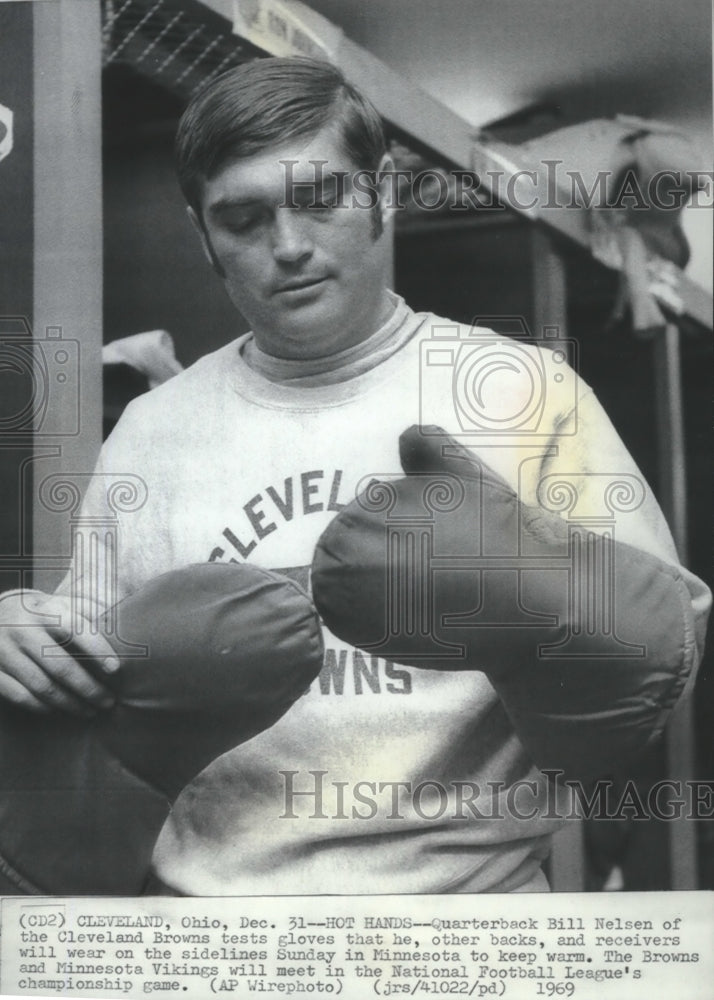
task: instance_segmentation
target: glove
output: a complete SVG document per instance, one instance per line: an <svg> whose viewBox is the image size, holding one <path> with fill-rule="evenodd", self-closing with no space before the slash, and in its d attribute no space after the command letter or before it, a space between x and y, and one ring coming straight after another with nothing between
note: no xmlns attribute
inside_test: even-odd
<svg viewBox="0 0 714 1000"><path fill-rule="evenodd" d="M108 681L116 698L116 707L86 722L66 715L34 716L11 704L0 705L0 893L137 895L145 884L154 843L176 796L191 779L220 755L274 724L304 692L322 668L323 650L319 621L307 596L292 580L256 566L205 564L168 572L115 606L101 622L122 662Z"/></svg>
<svg viewBox="0 0 714 1000"><path fill-rule="evenodd" d="M500 696L520 738L540 768L561 770L571 777L597 776L642 748L663 727L667 714L684 686L692 645L688 590L678 571L655 557L579 525L570 525L557 514L521 503L508 484L438 428L411 428L399 440L405 477L392 482L374 482L330 523L318 543L312 569L313 599L327 627L340 638L371 653L414 667L484 671Z"/></svg>

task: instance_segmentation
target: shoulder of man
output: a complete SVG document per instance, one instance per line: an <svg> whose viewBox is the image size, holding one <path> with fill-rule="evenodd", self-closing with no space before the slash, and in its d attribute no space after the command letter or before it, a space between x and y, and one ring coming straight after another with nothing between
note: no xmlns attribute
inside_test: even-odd
<svg viewBox="0 0 714 1000"><path fill-rule="evenodd" d="M213 405L220 410L222 391L242 337L226 345L200 358L190 366L154 388L134 398L125 408L108 441L114 447L126 437L134 438L138 432L155 438L164 435L175 438L181 430L194 428L207 418Z"/></svg>

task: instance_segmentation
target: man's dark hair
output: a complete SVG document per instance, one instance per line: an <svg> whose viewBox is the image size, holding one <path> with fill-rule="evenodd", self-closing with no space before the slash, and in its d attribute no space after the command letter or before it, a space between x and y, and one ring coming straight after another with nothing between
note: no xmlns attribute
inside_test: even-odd
<svg viewBox="0 0 714 1000"><path fill-rule="evenodd" d="M181 118L176 139L176 152L178 179L186 200L200 214L200 179L210 179L229 159L249 157L277 144L298 136L311 137L332 122L338 126L345 152L357 169L376 170L386 148L381 119L374 106L349 83L338 69L329 63L303 58L263 58L239 65L222 74L195 95Z"/></svg>

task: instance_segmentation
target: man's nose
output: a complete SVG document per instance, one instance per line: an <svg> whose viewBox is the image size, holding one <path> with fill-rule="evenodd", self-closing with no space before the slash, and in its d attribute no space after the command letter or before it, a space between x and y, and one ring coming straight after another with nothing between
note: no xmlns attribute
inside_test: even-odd
<svg viewBox="0 0 714 1000"><path fill-rule="evenodd" d="M304 214L294 209L284 207L276 210L273 229L273 252L275 259L282 263L295 263L311 255L313 251L313 244L308 227L309 223Z"/></svg>

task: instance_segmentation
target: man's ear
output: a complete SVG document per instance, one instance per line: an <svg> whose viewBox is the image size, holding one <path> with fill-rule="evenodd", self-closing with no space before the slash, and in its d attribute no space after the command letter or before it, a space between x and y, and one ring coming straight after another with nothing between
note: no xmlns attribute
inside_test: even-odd
<svg viewBox="0 0 714 1000"><path fill-rule="evenodd" d="M205 229L204 223L199 215L190 205L187 209L188 216L194 228L198 235L203 251L212 268L221 278L225 278L225 272L217 258L209 237Z"/></svg>
<svg viewBox="0 0 714 1000"><path fill-rule="evenodd" d="M390 176L395 169L395 163L390 153L385 153L382 158L378 167L378 182L379 198L378 209L382 230L391 222L398 199L395 199L394 178Z"/></svg>

